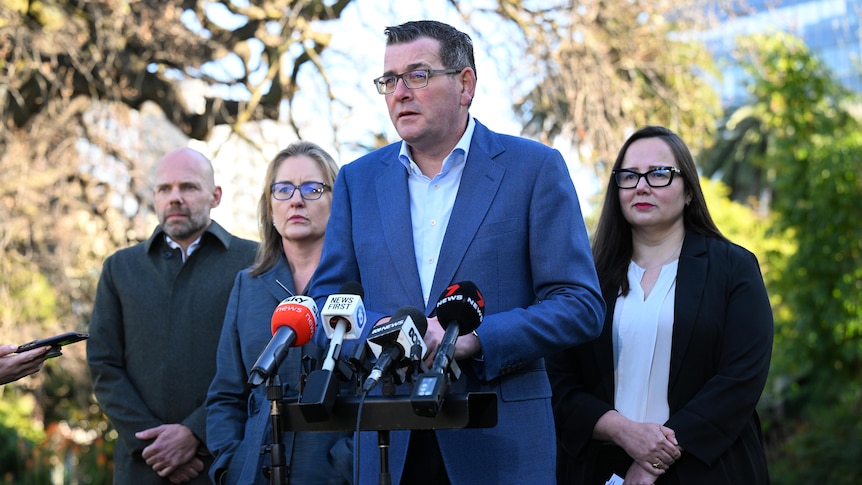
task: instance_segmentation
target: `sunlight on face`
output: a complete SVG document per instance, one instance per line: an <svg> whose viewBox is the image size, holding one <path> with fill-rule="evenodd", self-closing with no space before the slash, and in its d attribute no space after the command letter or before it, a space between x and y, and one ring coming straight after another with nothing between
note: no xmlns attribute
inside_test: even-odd
<svg viewBox="0 0 862 485"><path fill-rule="evenodd" d="M318 200L306 200L301 197L299 190L295 190L290 199L286 200L280 200L272 199L272 218L277 231L287 241L294 243L301 243L322 242L331 207L332 196L330 190L326 190ZM276 172L274 182L289 182L297 186L307 182L327 182L324 174L318 163L309 157L302 155L294 157L289 157L281 162Z"/></svg>

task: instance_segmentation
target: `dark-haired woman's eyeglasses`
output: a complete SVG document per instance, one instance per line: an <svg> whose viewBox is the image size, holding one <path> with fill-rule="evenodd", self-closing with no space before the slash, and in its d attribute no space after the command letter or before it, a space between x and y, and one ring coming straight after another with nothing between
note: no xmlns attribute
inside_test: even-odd
<svg viewBox="0 0 862 485"><path fill-rule="evenodd" d="M632 189L636 188L641 178L645 178L646 182L650 187L657 188L665 187L671 184L676 173L683 173L675 167L657 167L644 173L640 173L629 169L620 169L612 171L616 185L621 189Z"/></svg>

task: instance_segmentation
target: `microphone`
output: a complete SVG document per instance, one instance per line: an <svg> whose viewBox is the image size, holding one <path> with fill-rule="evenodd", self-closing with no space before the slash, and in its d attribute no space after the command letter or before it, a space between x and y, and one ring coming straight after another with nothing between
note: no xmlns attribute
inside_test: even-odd
<svg viewBox="0 0 862 485"><path fill-rule="evenodd" d="M354 340L360 338L366 322L366 314L362 299L364 295L364 291L361 285L353 280L341 286L338 294L333 294L328 297L321 311L321 322L327 337L331 339L329 347L322 368L331 372L335 367L336 362L339 358L344 340Z"/></svg>
<svg viewBox="0 0 862 485"><path fill-rule="evenodd" d="M329 338L331 339L322 368L310 373L304 387L299 403L300 409L307 422L324 421L328 418L338 392L338 386L333 383L333 372L340 358L344 339L359 339L366 322L366 314L362 299L364 292L359 283L352 281L342 285L338 294L333 294L328 297L321 311L321 325ZM342 369L342 373L347 376L348 372Z"/></svg>
<svg viewBox="0 0 862 485"><path fill-rule="evenodd" d="M454 283L445 289L436 305L436 309L438 321L445 330L430 372L444 373L453 359L457 338L473 331L481 324L484 316L484 299L475 284L469 281Z"/></svg>
<svg viewBox="0 0 862 485"><path fill-rule="evenodd" d="M398 309L388 323L374 327L368 337L367 344L378 359L363 385L363 392L367 393L376 386L379 381L392 365L403 366L408 365L412 359L421 360L427 350L423 338L427 328L427 319L420 309L413 307L405 306Z"/></svg>
<svg viewBox="0 0 862 485"><path fill-rule="evenodd" d="M457 337L474 331L481 323L484 316L484 299L475 284L469 281L452 284L444 290L436 305L437 320L445 330L429 373L423 374L418 378L411 396L411 402L417 415L432 417L437 415L448 387L446 372L453 366L456 380L461 373L453 359Z"/></svg>
<svg viewBox="0 0 862 485"><path fill-rule="evenodd" d="M249 374L248 385L256 387L277 372L279 366L289 352L290 347L296 347L304 345L310 341L315 331L317 323L317 306L311 297L301 296L292 296L282 300L273 313L271 321L272 338L258 358Z"/></svg>

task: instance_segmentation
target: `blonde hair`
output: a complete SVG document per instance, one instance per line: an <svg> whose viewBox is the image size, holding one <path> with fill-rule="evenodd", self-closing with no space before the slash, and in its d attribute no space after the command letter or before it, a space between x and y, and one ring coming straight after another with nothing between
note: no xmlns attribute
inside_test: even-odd
<svg viewBox="0 0 862 485"><path fill-rule="evenodd" d="M329 153L313 142L305 141L297 141L280 151L268 165L262 193L258 206L259 227L261 242L258 248L255 260L249 271L252 276L259 276L275 266L283 253L283 249L281 236L273 225L271 184L275 182L275 176L281 164L289 158L300 156L306 156L315 161L323 173L324 180L320 181L332 187L338 172L338 165Z"/></svg>

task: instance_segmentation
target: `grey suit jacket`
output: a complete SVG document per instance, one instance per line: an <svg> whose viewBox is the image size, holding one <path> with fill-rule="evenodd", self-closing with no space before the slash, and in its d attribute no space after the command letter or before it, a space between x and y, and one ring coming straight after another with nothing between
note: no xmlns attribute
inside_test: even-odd
<svg viewBox="0 0 862 485"><path fill-rule="evenodd" d="M115 483L170 484L168 480L160 478L141 458L141 451L150 443L136 439L135 432L165 424L180 423L188 426L203 444L206 439L206 410L204 405L207 389L215 371L215 355L227 301L236 273L251 264L255 256L256 243L232 236L214 221L203 235L200 246L183 264L181 255L166 245L161 228L157 228L146 242L118 251L104 262L89 330L91 336L87 344L88 362L99 404L119 434L114 453ZM205 469L194 483L208 483Z"/></svg>

